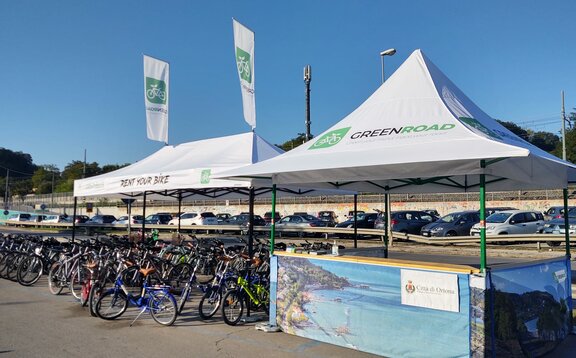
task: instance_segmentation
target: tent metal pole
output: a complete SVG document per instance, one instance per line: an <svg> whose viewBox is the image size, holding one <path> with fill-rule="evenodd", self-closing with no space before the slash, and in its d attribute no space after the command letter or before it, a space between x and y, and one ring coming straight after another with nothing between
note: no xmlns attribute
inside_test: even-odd
<svg viewBox="0 0 576 358"><path fill-rule="evenodd" d="M71 240L72 240L73 243L75 239L76 226L76 222L77 206L77 197L74 197L74 202L73 217L72 236Z"/></svg>
<svg viewBox="0 0 576 358"><path fill-rule="evenodd" d="M143 196L143 208L142 210L144 219L142 222L142 234L141 241L145 242L145 227L146 209L146 191L144 191Z"/></svg>
<svg viewBox="0 0 576 358"><path fill-rule="evenodd" d="M391 231L390 221L389 219L391 214L390 211L390 197L389 193L386 192L384 197L385 201L385 211L384 216L385 225L384 246L384 258L388 258L388 249Z"/></svg>
<svg viewBox="0 0 576 358"><path fill-rule="evenodd" d="M275 226L276 194L276 184L272 184L272 210L271 217L270 238L270 255L273 255L274 251L275 241Z"/></svg>
<svg viewBox="0 0 576 358"><path fill-rule="evenodd" d="M179 190L178 197L178 227L177 231L179 235L180 234L181 228L181 217L180 219L181 213L182 196L182 192L183 191Z"/></svg>
<svg viewBox="0 0 576 358"><path fill-rule="evenodd" d="M569 260L571 256L570 247L570 239L569 228L570 228L568 212L568 188L564 188L563 191L564 217L565 237L566 255Z"/></svg>
<svg viewBox="0 0 576 358"><path fill-rule="evenodd" d="M251 187L249 191L249 209L248 244L248 254L250 259L252 259L253 255L254 233L253 226L254 228L254 209L255 191L254 187Z"/></svg>
<svg viewBox="0 0 576 358"><path fill-rule="evenodd" d="M480 191L479 195L480 203L480 258L480 266L481 272L485 273L486 267L486 225L485 220L486 216L485 199L485 193L486 187L484 169L486 168L486 164L484 160L481 160L481 164L482 172L480 175Z"/></svg>
<svg viewBox="0 0 576 358"><path fill-rule="evenodd" d="M354 215L353 219L354 225L354 247L357 248L357 241L358 237L357 232L357 194L354 194Z"/></svg>

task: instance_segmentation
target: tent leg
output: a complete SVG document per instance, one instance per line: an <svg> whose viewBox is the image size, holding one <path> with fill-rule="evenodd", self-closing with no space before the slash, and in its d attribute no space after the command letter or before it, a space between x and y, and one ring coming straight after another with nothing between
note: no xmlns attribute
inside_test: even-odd
<svg viewBox="0 0 576 358"><path fill-rule="evenodd" d="M255 192L254 187L251 187L249 193L249 210L248 243L248 254L251 259L253 256L254 230L253 231L254 222L254 206Z"/></svg>
<svg viewBox="0 0 576 358"><path fill-rule="evenodd" d="M130 200L127 204L128 223L128 235L129 237L131 233L131 229L132 223L131 225L131 220L132 214L131 216L132 210L132 203Z"/></svg>
<svg viewBox="0 0 576 358"><path fill-rule="evenodd" d="M144 220L142 222L142 234L141 241L144 242L145 240L145 227L146 209L146 191L144 191L143 196L143 210L142 208Z"/></svg>
<svg viewBox="0 0 576 358"><path fill-rule="evenodd" d="M74 197L74 203L73 216L72 235L71 241L74 242L75 238L76 227L76 223L77 205L77 197Z"/></svg>
<svg viewBox="0 0 576 358"><path fill-rule="evenodd" d="M563 192L564 215L565 237L566 255L569 260L571 258L570 245L569 223L568 208L568 189L564 187Z"/></svg>
<svg viewBox="0 0 576 358"><path fill-rule="evenodd" d="M480 173L480 197L479 195L480 203L480 241L480 269L483 274L486 270L486 225L485 220L486 216L485 199L485 195L486 187L484 170L486 167L485 161L481 159L481 167L483 170L481 175Z"/></svg>
<svg viewBox="0 0 576 358"><path fill-rule="evenodd" d="M357 194L354 194L354 236L354 248L357 248L357 242L358 238L357 229Z"/></svg>
<svg viewBox="0 0 576 358"><path fill-rule="evenodd" d="M179 191L178 200L178 225L177 232L179 236L181 229L181 221L180 217L181 213L182 195L182 193L183 192Z"/></svg>
<svg viewBox="0 0 576 358"><path fill-rule="evenodd" d="M388 258L389 252L389 244L391 235L390 214L391 216L390 209L390 197L389 193L385 193L385 198L384 196L385 202L385 225L384 246L384 258Z"/></svg>
<svg viewBox="0 0 576 358"><path fill-rule="evenodd" d="M271 217L270 238L270 255L272 256L274 252L275 240L275 221L276 199L276 184L273 184L272 189L272 210Z"/></svg>

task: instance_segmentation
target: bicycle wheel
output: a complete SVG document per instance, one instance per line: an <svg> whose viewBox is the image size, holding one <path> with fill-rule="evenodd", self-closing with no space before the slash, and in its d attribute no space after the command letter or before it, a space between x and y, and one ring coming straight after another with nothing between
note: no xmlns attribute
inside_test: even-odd
<svg viewBox="0 0 576 358"><path fill-rule="evenodd" d="M119 317L126 311L128 304L127 298L124 293L120 291L116 292L113 289L102 294L99 299L96 305L96 312L99 317L106 320L111 320L115 319Z"/></svg>
<svg viewBox="0 0 576 358"><path fill-rule="evenodd" d="M190 264L184 263L179 263L171 268L168 277L168 281L171 287L177 290L181 290L190 279L193 273L193 268Z"/></svg>
<svg viewBox="0 0 576 358"><path fill-rule="evenodd" d="M86 276L86 269L79 265L74 271L71 276L69 286L71 292L74 298L81 301L82 286Z"/></svg>
<svg viewBox="0 0 576 358"><path fill-rule="evenodd" d="M62 291L66 284L66 280L63 273L63 268L62 263L58 262L53 264L49 272L48 277L48 285L50 292L54 295L59 295Z"/></svg>
<svg viewBox="0 0 576 358"><path fill-rule="evenodd" d="M207 290L202 297L199 303L198 309L200 318L204 320L210 319L217 311L221 304L222 294L218 287L212 287Z"/></svg>
<svg viewBox="0 0 576 358"><path fill-rule="evenodd" d="M172 325L175 321L177 316L177 306L176 302L174 298L171 294L164 292L156 292L151 294L151 298L149 301L149 307L150 313L153 319L158 323L162 325L168 326Z"/></svg>
<svg viewBox="0 0 576 358"><path fill-rule="evenodd" d="M43 266L42 259L35 255L30 255L23 259L18 268L17 275L17 279L20 284L24 286L30 286L36 283L40 278L43 273Z"/></svg>
<svg viewBox="0 0 576 358"><path fill-rule="evenodd" d="M199 284L206 284L213 280L214 276L215 276L216 266L215 262L212 260L204 258L200 258L197 260L202 260L198 266L196 273L196 279Z"/></svg>
<svg viewBox="0 0 576 358"><path fill-rule="evenodd" d="M82 287L80 297L80 303L82 307L86 307L87 306L89 301L89 297L92 285L92 281L90 277L86 277L82 285Z"/></svg>
<svg viewBox="0 0 576 358"><path fill-rule="evenodd" d="M93 317L97 317L98 315L96 310L96 306L103 292L105 292L106 288L106 284L100 281L96 281L95 283L91 285L89 294L88 303L90 314Z"/></svg>
<svg viewBox="0 0 576 358"><path fill-rule="evenodd" d="M244 300L241 293L237 290L229 290L223 297L221 306L223 319L226 324L234 326L241 320L243 314L244 306Z"/></svg>
<svg viewBox="0 0 576 358"><path fill-rule="evenodd" d="M12 256L12 260L10 260L7 264L7 271L6 278L12 281L17 281L17 277L18 267L19 265L27 255L21 253L17 253Z"/></svg>

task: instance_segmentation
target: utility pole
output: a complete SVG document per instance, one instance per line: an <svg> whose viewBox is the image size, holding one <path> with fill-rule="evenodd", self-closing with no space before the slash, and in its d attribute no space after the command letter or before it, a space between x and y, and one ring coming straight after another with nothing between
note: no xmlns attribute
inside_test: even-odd
<svg viewBox="0 0 576 358"><path fill-rule="evenodd" d="M4 205L4 209L7 210L8 208L8 197L9 179L9 175L10 169L6 168L7 171L5 187Z"/></svg>
<svg viewBox="0 0 576 358"><path fill-rule="evenodd" d="M84 155L83 170L82 179L84 179L86 175L86 149L84 149Z"/></svg>
<svg viewBox="0 0 576 358"><path fill-rule="evenodd" d="M566 160L566 124L565 109L564 96L564 92L562 89L561 94L561 99L562 105L561 110L562 130L562 158L565 162Z"/></svg>
<svg viewBox="0 0 576 358"><path fill-rule="evenodd" d="M306 99L306 116L305 123L306 127L305 142L309 141L311 138L310 123L311 125L310 118L310 83L312 78L311 69L311 65L306 65L304 68L305 95Z"/></svg>

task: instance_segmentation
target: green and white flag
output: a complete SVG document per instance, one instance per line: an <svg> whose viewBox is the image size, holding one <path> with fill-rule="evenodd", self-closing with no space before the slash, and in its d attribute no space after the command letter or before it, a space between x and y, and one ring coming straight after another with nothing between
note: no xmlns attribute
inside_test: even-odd
<svg viewBox="0 0 576 358"><path fill-rule="evenodd" d="M240 80L243 103L243 108L245 121L254 129L256 126L255 95L254 89L255 87L254 64L254 33L233 18L233 23L236 63Z"/></svg>
<svg viewBox="0 0 576 358"><path fill-rule="evenodd" d="M144 55L144 86L145 102L147 126L147 135L149 139L168 143L168 106L169 84L169 63Z"/></svg>

